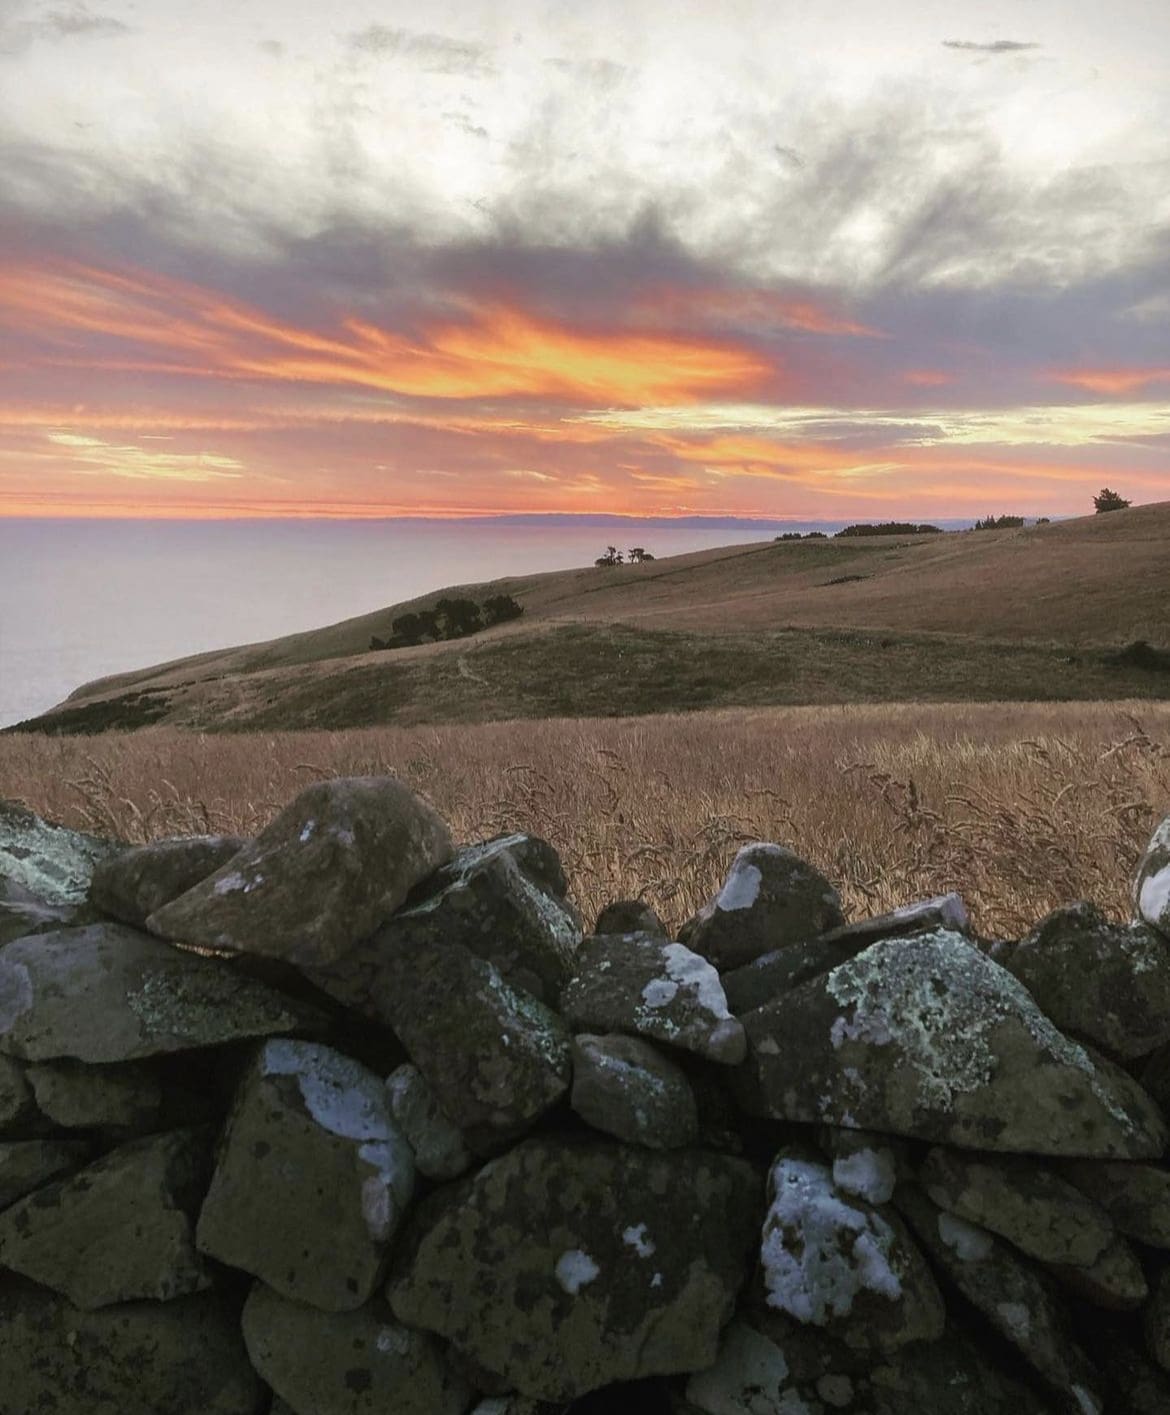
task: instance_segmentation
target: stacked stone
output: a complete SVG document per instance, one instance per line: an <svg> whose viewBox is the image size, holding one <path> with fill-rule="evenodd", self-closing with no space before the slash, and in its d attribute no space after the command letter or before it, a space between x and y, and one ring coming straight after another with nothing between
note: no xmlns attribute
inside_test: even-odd
<svg viewBox="0 0 1170 1415"><path fill-rule="evenodd" d="M567 1408L737 1415L889 1415L916 1407L941 1415L1170 1411L1170 1171L1163 1163L1170 1088L1170 820L1155 835L1136 882L1134 923L1113 925L1085 903L1056 912L1019 943L982 944L955 894L847 925L832 885L787 849L759 843L740 851L719 894L673 940L644 903L611 904L585 939L556 852L535 837L515 834L457 850L435 812L391 778L359 778L312 785L253 842L212 836L129 848L50 826L17 807L0 806L0 1415L52 1409L58 1415L547 1415Z"/></svg>

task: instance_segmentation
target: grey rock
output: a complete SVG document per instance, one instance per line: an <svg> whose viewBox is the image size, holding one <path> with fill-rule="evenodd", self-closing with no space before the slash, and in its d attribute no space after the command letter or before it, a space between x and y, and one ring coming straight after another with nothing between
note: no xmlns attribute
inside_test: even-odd
<svg viewBox="0 0 1170 1415"><path fill-rule="evenodd" d="M894 1194L898 1181L911 1173L905 1145L890 1136L862 1130L849 1130L837 1127L823 1127L820 1136L821 1147L831 1156L833 1181L838 1190L876 1205L887 1204Z"/></svg>
<svg viewBox="0 0 1170 1415"><path fill-rule="evenodd" d="M381 1278L390 1243L413 1194L415 1175L412 1150L391 1119L385 1084L357 1062L321 1044L273 1039L264 1044L240 1084L221 1144L211 1185L198 1220L197 1239L199 1250L256 1276L283 1296L329 1311L352 1311L367 1301Z"/></svg>
<svg viewBox="0 0 1170 1415"><path fill-rule="evenodd" d="M825 942L854 945L855 951L890 937L905 937L921 932L932 932L941 928L969 935L972 931L972 922L965 903L957 893L950 892L899 907L885 914L870 917L836 927L822 935Z"/></svg>
<svg viewBox="0 0 1170 1415"><path fill-rule="evenodd" d="M768 842L745 845L735 857L719 893L695 915L680 934L681 941L714 964L720 972L737 968L772 950L809 941L844 923L839 897L832 885L813 867L786 848Z"/></svg>
<svg viewBox="0 0 1170 1415"><path fill-rule="evenodd" d="M66 1129L140 1129L151 1126L161 1118L164 1099L162 1084L148 1062L131 1062L94 1067L70 1059L30 1064L26 1074L41 1114L56 1125Z"/></svg>
<svg viewBox="0 0 1170 1415"><path fill-rule="evenodd" d="M1144 1311L1144 1326L1147 1348L1151 1356L1163 1370L1170 1371L1170 1267L1162 1271L1157 1280L1153 1294Z"/></svg>
<svg viewBox="0 0 1170 1415"><path fill-rule="evenodd" d="M90 1063L105 1064L285 1032L320 1028L324 1019L318 1011L210 959L186 953L122 925L101 923L13 942L0 951L0 1052L36 1061L69 1057Z"/></svg>
<svg viewBox="0 0 1170 1415"><path fill-rule="evenodd" d="M553 1006L569 976L581 936L580 917L555 887L564 881L552 848L538 838L517 834L460 849L451 861L427 880L383 927L328 966L307 970L315 984L344 1004L371 1015L370 1000L383 989L382 969L405 949L423 952L441 944L459 944L497 968L508 983Z"/></svg>
<svg viewBox="0 0 1170 1415"><path fill-rule="evenodd" d="M1050 913L1012 952L1005 965L1022 981L1043 1011L1058 1027L1126 1060L1146 1055L1170 1039L1170 953L1165 938L1144 924L1111 925L1092 904L1080 903Z"/></svg>
<svg viewBox="0 0 1170 1415"><path fill-rule="evenodd" d="M861 1407L867 1415L905 1415L916 1411L926 1415L1049 1415L1053 1408L1030 1388L1005 1373L999 1360L985 1353L974 1341L957 1330L949 1329L942 1341L906 1347L874 1367L865 1386L867 1403ZM1090 1393L1084 1390L1085 1402L1070 1404L1068 1415L1100 1415L1100 1406L1093 1405Z"/></svg>
<svg viewBox="0 0 1170 1415"><path fill-rule="evenodd" d="M1156 829L1138 869L1134 884L1134 904L1137 918L1170 939L1170 817L1166 818Z"/></svg>
<svg viewBox="0 0 1170 1415"><path fill-rule="evenodd" d="M699 1133L698 1114L694 1092L684 1072L643 1040L618 1035L598 1036L583 1034L574 1039L571 1107L592 1127L624 1141L657 1149L681 1148L696 1142Z"/></svg>
<svg viewBox="0 0 1170 1415"><path fill-rule="evenodd" d="M1063 1166L1063 1173L1076 1187L1104 1210L1120 1232L1140 1242L1157 1248L1170 1249L1170 1172L1157 1166L1141 1164L1077 1162Z"/></svg>
<svg viewBox="0 0 1170 1415"><path fill-rule="evenodd" d="M10 1130L33 1111L33 1094L23 1066L18 1062L0 1053L0 1132Z"/></svg>
<svg viewBox="0 0 1170 1415"><path fill-rule="evenodd" d="M1160 1155L1166 1144L1166 1124L1151 1100L1132 1079L1063 1037L1042 1014L1020 982L959 935L943 931L873 944L854 959L743 1016L752 1061L736 1079L742 1104L753 1113L784 1119L877 1130L947 1144L998 1151L1105 1158L1148 1158Z"/></svg>
<svg viewBox="0 0 1170 1415"><path fill-rule="evenodd" d="M743 1027L731 1014L715 967L685 946L646 934L593 936L585 941L578 956L577 971L561 997L561 1010L575 1029L596 1032L622 1032L666 1043L723 1064L738 1065L747 1055Z"/></svg>
<svg viewBox="0 0 1170 1415"><path fill-rule="evenodd" d="M88 1160L92 1147L87 1141L35 1139L0 1143L0 1210L4 1210L48 1181L78 1168Z"/></svg>
<svg viewBox="0 0 1170 1415"><path fill-rule="evenodd" d="M612 934L646 933L665 938L670 937L657 912L643 900L619 900L606 905L599 913L593 931L593 935Z"/></svg>
<svg viewBox="0 0 1170 1415"><path fill-rule="evenodd" d="M259 954L310 966L328 964L374 932L404 901L412 888L451 858L450 832L432 809L394 777L366 777L323 781L306 788L257 837L211 875L148 917L147 928L162 937L213 950Z"/></svg>
<svg viewBox="0 0 1170 1415"><path fill-rule="evenodd" d="M102 860L95 869L88 893L90 905L113 918L136 927L143 927L149 916L195 886L238 854L246 843L240 836L208 835L167 839L127 848Z"/></svg>
<svg viewBox="0 0 1170 1415"><path fill-rule="evenodd" d="M1069 1333L1064 1313L1037 1272L1001 1240L988 1232L937 1208L922 1192L908 1187L899 1193L899 1204L930 1257L998 1333L1015 1348L1051 1388L1069 1401L1070 1407L1098 1413L1105 1409L1102 1380Z"/></svg>
<svg viewBox="0 0 1170 1415"><path fill-rule="evenodd" d="M783 1352L775 1343L740 1319L733 1319L723 1333L716 1361L708 1368L691 1376L686 1384L686 1399L694 1410L710 1415L751 1415L755 1412L774 1412L778 1415L807 1411L810 1407L802 1401Z"/></svg>
<svg viewBox="0 0 1170 1415"><path fill-rule="evenodd" d="M1042 1262L1089 1268L1100 1259L1114 1240L1114 1227L1104 1210L1067 1181L1031 1159L1012 1157L992 1158L936 1148L929 1152L920 1172L920 1182L932 1201L948 1212L1000 1235L1022 1252Z"/></svg>
<svg viewBox="0 0 1170 1415"><path fill-rule="evenodd" d="M51 931L70 926L77 906L70 904L46 904L14 881L0 874L0 946L19 938Z"/></svg>
<svg viewBox="0 0 1170 1415"><path fill-rule="evenodd" d="M18 803L0 800L0 876L44 906L69 906L84 902L94 868L108 855L121 848L121 844L48 823Z"/></svg>
<svg viewBox="0 0 1170 1415"><path fill-rule="evenodd" d="M422 1208L388 1289L398 1320L436 1332L532 1399L565 1401L620 1380L704 1369L716 1359L719 1332L731 1315L759 1222L759 1182L751 1165L706 1151L679 1151L665 1155L608 1143L579 1143L539 1139L525 1141L462 1183L434 1209Z"/></svg>
<svg viewBox="0 0 1170 1415"><path fill-rule="evenodd" d="M16 1279L0 1275L0 1369L4 1376L0 1406L5 1415L51 1412L57 1415L256 1415L264 1390L250 1363L239 1331L238 1308L214 1292L163 1302L135 1302L91 1312L81 1311L51 1292Z"/></svg>
<svg viewBox="0 0 1170 1415"><path fill-rule="evenodd" d="M1093 1264L1086 1266L1077 1266L1048 1264L1047 1269L1068 1292L1088 1303L1112 1311L1128 1311L1141 1307L1150 1293L1142 1265L1132 1247L1124 1238L1114 1237L1109 1246Z"/></svg>
<svg viewBox="0 0 1170 1415"><path fill-rule="evenodd" d="M1123 1404L1110 1406L1127 1415L1164 1415L1170 1408L1170 1380L1114 1329L1109 1329L1095 1345L1091 1354L1114 1385Z"/></svg>
<svg viewBox="0 0 1170 1415"><path fill-rule="evenodd" d="M852 1349L892 1350L907 1343L934 1340L943 1335L944 1304L928 1268L897 1214L843 1193L834 1185L830 1167L797 1154L780 1154L772 1166L769 1179L769 1208L762 1231L761 1258L766 1303L803 1323L824 1328Z"/></svg>
<svg viewBox="0 0 1170 1415"><path fill-rule="evenodd" d="M417 1068L410 1064L402 1064L387 1078L386 1085L391 1116L413 1149L418 1172L429 1179L450 1180L465 1172L472 1165L472 1158L461 1133L444 1114L429 1084Z"/></svg>
<svg viewBox="0 0 1170 1415"><path fill-rule="evenodd" d="M384 1299L377 1297L356 1311L329 1313L283 1298L261 1283L256 1283L245 1305L242 1320L243 1336L254 1367L296 1415L444 1415L463 1415L473 1397L469 1386L444 1360L442 1349L432 1337L396 1323Z"/></svg>
<svg viewBox="0 0 1170 1415"><path fill-rule="evenodd" d="M189 1129L146 1138L122 1146L72 1176L51 1181L0 1214L0 1264L63 1294L75 1305L86 1310L139 1299L164 1301L209 1287L210 1271L193 1247L193 1221L207 1178L209 1137Z"/></svg>
<svg viewBox="0 0 1170 1415"><path fill-rule="evenodd" d="M495 967L457 943L418 949L398 942L384 950L382 972L372 1001L381 1019L391 1026L430 1086L441 1109L476 1153L491 1153L529 1127L565 1095L571 1079L570 1034L560 1017L529 994L508 984Z"/></svg>

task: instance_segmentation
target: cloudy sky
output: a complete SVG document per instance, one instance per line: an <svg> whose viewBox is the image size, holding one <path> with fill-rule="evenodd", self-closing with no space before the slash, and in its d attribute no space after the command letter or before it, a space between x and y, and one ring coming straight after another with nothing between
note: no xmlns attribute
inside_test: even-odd
<svg viewBox="0 0 1170 1415"><path fill-rule="evenodd" d="M85 0L0 0L0 514L456 514L531 511L851 517L1082 513L1103 483L1140 502L1170 498L1170 6L1138 0L774 0L336 0Z"/></svg>

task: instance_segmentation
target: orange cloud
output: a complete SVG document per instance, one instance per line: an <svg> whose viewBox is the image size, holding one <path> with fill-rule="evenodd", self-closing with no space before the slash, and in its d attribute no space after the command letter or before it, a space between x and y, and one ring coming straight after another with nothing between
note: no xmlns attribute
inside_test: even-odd
<svg viewBox="0 0 1170 1415"><path fill-rule="evenodd" d="M776 372L768 359L730 341L659 334L577 329L497 302L473 308L466 320L435 322L416 338L399 334L356 316L343 319L335 333L323 333L290 323L196 285L145 274L130 274L56 261L0 272L0 322L36 339L49 338L64 353L40 359L116 370L363 388L412 397L447 399L520 395L595 405L683 404L710 396L751 393ZM92 344L92 336L128 342L141 351L131 356Z"/></svg>
<svg viewBox="0 0 1170 1415"><path fill-rule="evenodd" d="M1051 370L1047 376L1054 381L1078 387L1098 394L1124 394L1153 385L1170 384L1170 367L1158 367L1132 368Z"/></svg>
<svg viewBox="0 0 1170 1415"><path fill-rule="evenodd" d="M952 375L941 371L925 369L907 371L901 376L904 382L913 386L932 387L948 385L955 381Z"/></svg>

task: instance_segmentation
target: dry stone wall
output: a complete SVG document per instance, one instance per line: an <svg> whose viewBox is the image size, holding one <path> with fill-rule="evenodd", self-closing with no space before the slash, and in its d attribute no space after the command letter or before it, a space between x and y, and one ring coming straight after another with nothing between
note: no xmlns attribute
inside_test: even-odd
<svg viewBox="0 0 1170 1415"><path fill-rule="evenodd" d="M1170 1412L1170 820L1156 832L1134 886L1134 921L1121 926L1074 902L1016 941L980 941L957 894L847 923L831 883L785 847L760 842L739 852L718 895L673 940L644 902L614 901L585 936L554 850L526 834L458 847L431 808L390 778L314 784L253 841L212 837L129 847L72 833L0 804L0 1415L520 1415L633 1410L688 1415L1065 1414Z"/></svg>

